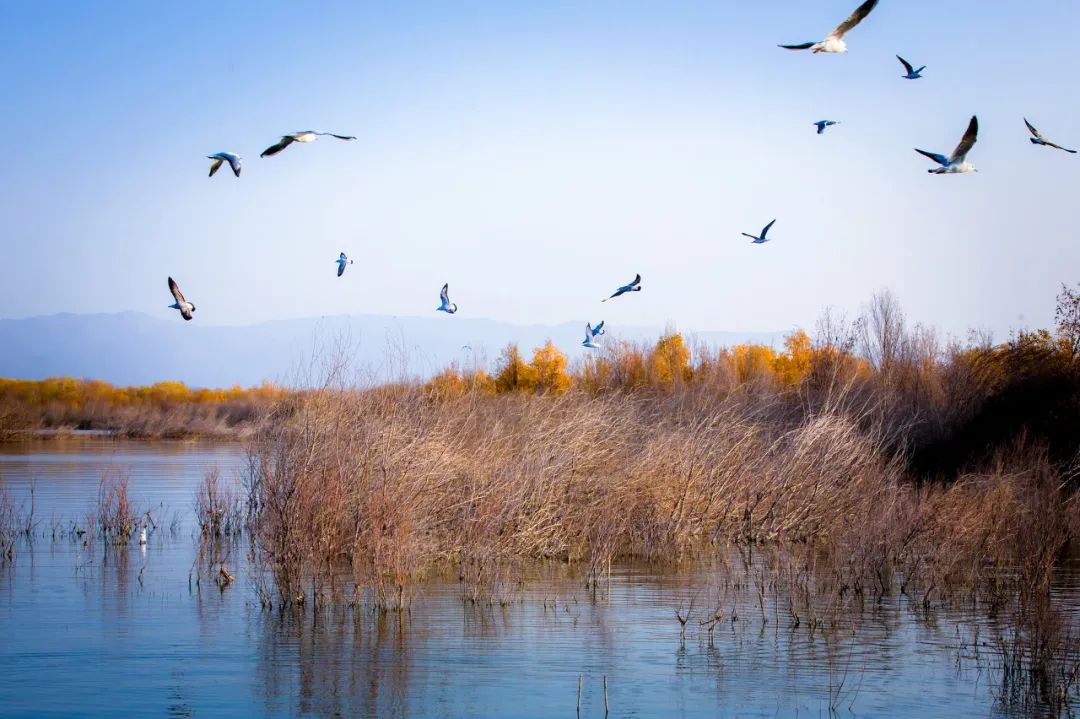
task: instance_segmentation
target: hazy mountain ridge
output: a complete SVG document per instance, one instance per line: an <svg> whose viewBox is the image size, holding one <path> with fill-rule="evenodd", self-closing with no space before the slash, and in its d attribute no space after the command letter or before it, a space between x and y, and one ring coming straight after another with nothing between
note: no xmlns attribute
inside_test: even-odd
<svg viewBox="0 0 1080 719"><path fill-rule="evenodd" d="M278 320L240 326L220 326L164 320L133 311L113 314L61 314L15 319L0 319L0 377L32 379L60 376L100 379L119 384L146 384L164 380L178 380L194 386L256 385L265 380L289 383L338 345L348 350L351 366L382 378L429 375L455 360L464 365L488 366L508 342L515 342L526 351L551 339L573 359L585 351L579 347L585 325L579 321L550 325L516 325L486 319L365 315L354 315ZM683 330L689 338L715 347L749 341L773 344L783 333L695 332ZM663 330L658 327L635 326L612 329L604 339L655 340Z"/></svg>

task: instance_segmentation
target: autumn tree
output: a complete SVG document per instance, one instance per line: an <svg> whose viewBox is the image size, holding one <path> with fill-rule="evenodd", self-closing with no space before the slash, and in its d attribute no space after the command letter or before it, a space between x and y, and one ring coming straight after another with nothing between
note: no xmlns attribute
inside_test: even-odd
<svg viewBox="0 0 1080 719"><path fill-rule="evenodd" d="M797 329L786 336L784 340L785 352L777 357L774 363L774 368L778 379L783 385L792 386L800 384L810 373L813 367L814 353L812 341L807 333L801 329Z"/></svg>
<svg viewBox="0 0 1080 719"><path fill-rule="evenodd" d="M497 392L531 391L535 388L537 379L535 369L522 358L519 348L515 344L511 343L502 351L495 376L495 387Z"/></svg>
<svg viewBox="0 0 1080 719"><path fill-rule="evenodd" d="M566 371L567 357L556 347L552 341L548 340L544 346L535 349L531 364L534 375L535 391L542 393L561 394L569 389L572 381Z"/></svg>
<svg viewBox="0 0 1080 719"><path fill-rule="evenodd" d="M675 333L661 337L653 349L648 360L650 378L654 385L667 386L690 381L692 375L690 364L691 353L686 346L681 334Z"/></svg>

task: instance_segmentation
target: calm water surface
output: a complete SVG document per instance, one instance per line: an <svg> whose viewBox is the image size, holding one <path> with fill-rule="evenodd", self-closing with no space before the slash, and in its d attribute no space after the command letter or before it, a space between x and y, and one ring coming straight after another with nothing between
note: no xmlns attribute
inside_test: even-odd
<svg viewBox="0 0 1080 719"><path fill-rule="evenodd" d="M225 444L126 442L95 438L0 445L0 482L19 505L28 510L32 486L39 535L30 546L21 543L15 563L0 572L0 716L354 716L377 717L574 717L579 673L583 676L582 717L603 717L603 677L607 675L610 717L720 717L829 716L831 702L841 714L868 717L926 716L977 717L1009 713L995 701L992 660L959 640L984 620L959 613L935 612L928 618L898 602L852 614L837 631L812 633L750 616L718 628L711 642L693 618L683 640L673 610L708 594L711 580L705 568L671 576L639 567L615 568L610 596L592 602L579 579L551 573L530 583L518 600L507 606L465 607L455 582L425 584L407 615L342 610L298 617L261 609L246 571L243 548L227 561L239 580L222 592L208 580L189 585L189 573L196 559L192 506L197 485L207 470L217 466L225 477L237 477L245 464L241 447ZM96 503L100 480L108 473L124 473L140 509L149 509L159 525L147 544L105 551L101 542L49 538L51 528L80 524Z"/></svg>

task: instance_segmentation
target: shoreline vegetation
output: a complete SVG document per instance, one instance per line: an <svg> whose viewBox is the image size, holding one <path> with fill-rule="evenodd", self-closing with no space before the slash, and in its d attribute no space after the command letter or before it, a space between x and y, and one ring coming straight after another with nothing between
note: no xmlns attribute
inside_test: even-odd
<svg viewBox="0 0 1080 719"><path fill-rule="evenodd" d="M43 400L28 416L40 425L84 416L107 425L110 408L131 406L137 428L156 418L201 417L211 426L245 427L248 463L240 483L209 473L195 501L206 571L222 588L235 580L223 560L244 537L253 566L251 584L264 608L303 613L327 606L370 606L384 612L407 612L417 586L438 572L456 571L464 602L511 602L533 562L574 566L593 595L605 592L613 561L678 563L708 556L736 557L708 598L674 611L685 637L688 625L711 637L714 627L742 616L810 632L836 632L845 611L900 599L924 615L956 602L1005 619L998 643L1003 700L1038 703L1061 712L1078 700L1077 622L1053 589L1076 565L1080 524L1080 292L1062 288L1055 330L1019 334L1003 344L943 342L928 328L908 325L893 296L883 292L852 322L826 313L813 336L795 330L779 352L763 345L693 350L674 332L650 346L612 343L572 367L550 342L527 359L511 345L491 372L452 366L429 380L353 389L344 357L331 357L318 385L293 392L270 387L179 403L168 391L98 404ZM102 524L82 530L110 542L129 542L140 516L126 504L126 487L109 485L95 514ZM19 525L9 503L0 507L0 548L13 546Z"/></svg>

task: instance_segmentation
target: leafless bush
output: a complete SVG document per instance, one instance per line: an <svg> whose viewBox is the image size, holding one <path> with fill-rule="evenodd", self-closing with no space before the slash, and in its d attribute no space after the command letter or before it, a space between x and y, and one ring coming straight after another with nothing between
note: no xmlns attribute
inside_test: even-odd
<svg viewBox="0 0 1080 719"><path fill-rule="evenodd" d="M139 514L135 509L128 495L129 477L121 473L108 473L102 479L99 485L99 496L94 518L98 529L106 540L115 544L126 544L137 530Z"/></svg>
<svg viewBox="0 0 1080 719"><path fill-rule="evenodd" d="M242 519L243 515L237 493L233 487L227 485L221 478L219 469L215 467L207 471L199 488L195 503L195 516L202 535L219 538L238 533L242 528Z"/></svg>

